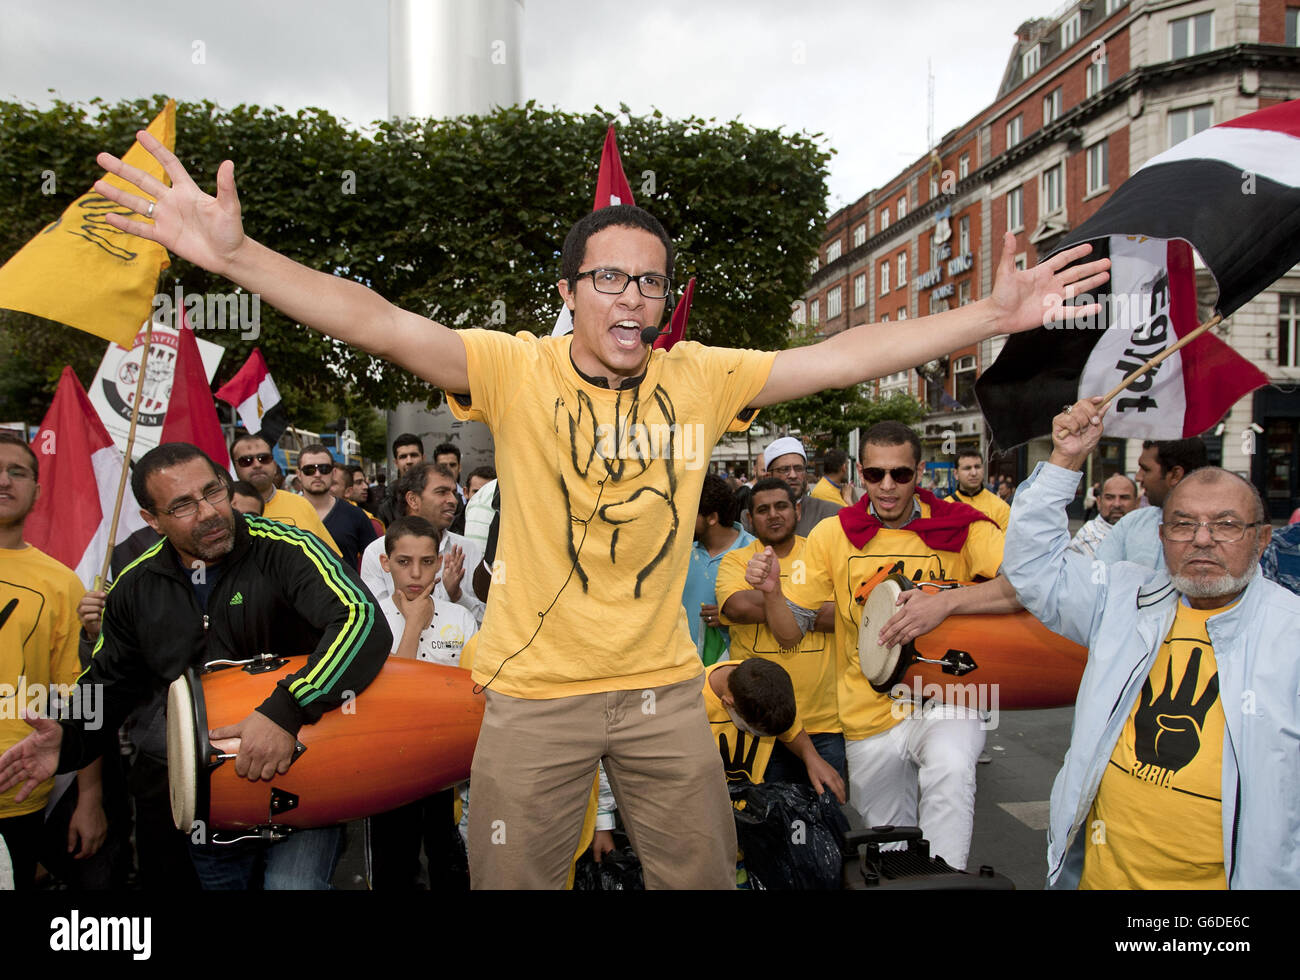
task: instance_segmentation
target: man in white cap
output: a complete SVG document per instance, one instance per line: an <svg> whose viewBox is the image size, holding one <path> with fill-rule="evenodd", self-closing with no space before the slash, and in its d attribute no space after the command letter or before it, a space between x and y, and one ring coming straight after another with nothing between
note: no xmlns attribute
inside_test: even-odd
<svg viewBox="0 0 1300 980"><path fill-rule="evenodd" d="M807 458L803 444L796 438L787 436L776 439L765 448L763 455L763 462L768 475L782 479L790 488L799 505L800 517L796 527L796 533L806 537L822 519L834 516L840 508L833 503L812 496L808 491ZM749 517L747 513L742 516L747 523Z"/></svg>

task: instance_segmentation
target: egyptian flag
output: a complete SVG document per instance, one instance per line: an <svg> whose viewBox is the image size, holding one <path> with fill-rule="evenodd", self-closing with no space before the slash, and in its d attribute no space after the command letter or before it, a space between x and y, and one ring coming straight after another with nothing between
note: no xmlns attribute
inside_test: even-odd
<svg viewBox="0 0 1300 980"><path fill-rule="evenodd" d="M1112 261L1111 278L1098 298L1104 310L1091 324L1057 325L1011 336L997 360L976 383L975 394L998 447L1006 449L1048 432L1055 413L1082 397L1106 394L1127 375L1198 326L1192 247L1198 252L1218 288L1214 311L1226 318L1300 261L1300 104L1300 100L1273 106L1203 131L1150 160L1114 192L1093 217L1067 236L1056 251L1090 241L1095 252L1083 262L1108 255ZM1240 397L1268 383L1267 377L1210 330L1139 378L1113 402L1106 434L1131 438L1174 439L1198 435L1218 422Z"/></svg>
<svg viewBox="0 0 1300 980"><path fill-rule="evenodd" d="M279 393L258 347L254 349L250 357L232 379L215 392L216 397L236 407L241 421L249 433L261 435L273 448L287 426L287 416Z"/></svg>
<svg viewBox="0 0 1300 980"><path fill-rule="evenodd" d="M88 590L101 569L110 549L109 532L123 468L123 455L114 444L71 367L64 366L53 401L30 446L38 461L41 493L24 526L24 540L74 570ZM113 546L146 525L129 485L125 489Z"/></svg>
<svg viewBox="0 0 1300 980"><path fill-rule="evenodd" d="M229 469L229 455L193 329L183 323L178 332L178 350L168 408L159 439L160 443L183 442L197 446L223 469Z"/></svg>
<svg viewBox="0 0 1300 980"><path fill-rule="evenodd" d="M593 211L618 204L635 205L631 190L625 175L617 145L614 125L610 124L607 130L599 165L596 195L593 206ZM572 316L567 306L563 306L558 316L551 336L562 336L572 332Z"/></svg>

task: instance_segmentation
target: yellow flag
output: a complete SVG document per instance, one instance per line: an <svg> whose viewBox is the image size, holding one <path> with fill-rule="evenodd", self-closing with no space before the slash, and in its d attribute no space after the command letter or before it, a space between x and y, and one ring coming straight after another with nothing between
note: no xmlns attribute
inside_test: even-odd
<svg viewBox="0 0 1300 980"><path fill-rule="evenodd" d="M119 231L106 223L105 214L115 213L142 220L128 209L109 201L91 189L70 205L56 221L46 227L0 267L0 306L54 320L130 348L142 324L150 317L159 274L171 262L163 246ZM170 150L175 150L175 101L170 99L147 130ZM167 183L162 167L136 141L122 160ZM104 178L116 186L142 193L114 174Z"/></svg>

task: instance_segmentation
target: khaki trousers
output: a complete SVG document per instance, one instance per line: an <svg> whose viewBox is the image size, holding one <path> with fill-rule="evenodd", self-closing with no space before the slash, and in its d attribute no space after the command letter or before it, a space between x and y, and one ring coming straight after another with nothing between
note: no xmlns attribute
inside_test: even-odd
<svg viewBox="0 0 1300 980"><path fill-rule="evenodd" d="M708 724L699 677L664 687L541 700L520 699L487 690L485 713L472 766L468 841L471 885L475 889L563 889L578 841L597 763L602 760L625 825L643 867L647 888L735 889L736 834L721 759Z"/></svg>

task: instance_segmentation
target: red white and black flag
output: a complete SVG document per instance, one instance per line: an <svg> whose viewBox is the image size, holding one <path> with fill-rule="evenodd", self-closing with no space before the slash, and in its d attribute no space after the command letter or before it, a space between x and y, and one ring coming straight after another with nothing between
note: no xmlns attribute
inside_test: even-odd
<svg viewBox="0 0 1300 980"><path fill-rule="evenodd" d="M287 426L286 410L259 348L254 348L253 352L234 377L214 393L216 397L236 407L241 421L250 434L260 434L273 448Z"/></svg>
<svg viewBox="0 0 1300 980"><path fill-rule="evenodd" d="M1064 404L1108 392L1142 364L1196 328L1198 317L1192 247L1198 252L1218 288L1214 310L1225 319L1300 261L1300 104L1299 100L1270 107L1203 131L1150 160L1117 189L1095 215L1063 239L1056 251L1090 241L1095 251L1083 261L1111 257L1111 279L1095 299L1103 304L1101 316L1069 325L1056 324L1011 337L997 359L974 386L995 443L1004 450L1050 431L1051 420ZM1209 330L1138 379L1114 401L1107 425L1108 436L1172 439L1197 435L1216 423L1240 397L1267 383L1267 377Z"/></svg>

